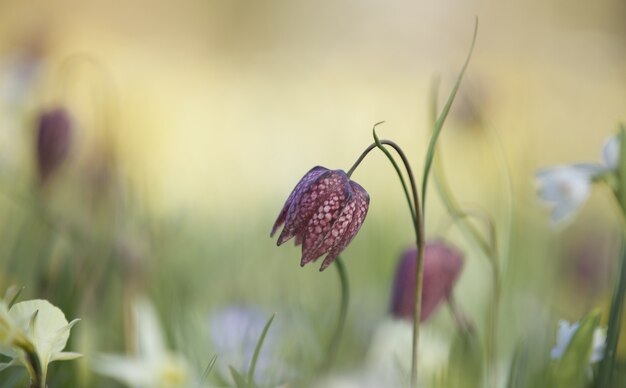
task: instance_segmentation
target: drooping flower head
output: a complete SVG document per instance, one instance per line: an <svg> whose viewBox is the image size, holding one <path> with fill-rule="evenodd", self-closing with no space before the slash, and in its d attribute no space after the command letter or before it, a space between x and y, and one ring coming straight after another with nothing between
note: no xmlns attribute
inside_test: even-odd
<svg viewBox="0 0 626 388"><path fill-rule="evenodd" d="M36 155L40 180L44 182L49 176L61 163L67 156L69 149L71 138L72 123L68 112L62 108L56 108L42 112L39 116L37 126Z"/></svg>
<svg viewBox="0 0 626 388"><path fill-rule="evenodd" d="M296 245L302 244L301 267L325 254L325 258L320 269L321 272L330 265L352 240L359 230L366 216L369 205L369 195L360 185L350 179L343 170L330 170L324 167L316 166L305 175L296 186L288 198L279 215L274 225L270 236L274 235L280 226L285 225L278 239L277 246L294 237Z"/></svg>
<svg viewBox="0 0 626 388"><path fill-rule="evenodd" d="M424 254L423 273L423 282L420 321L425 321L443 300L449 297L463 267L463 256L461 252L441 241L426 242ZM411 247L401 257L397 268L392 291L390 311L394 317L406 319L412 319L415 311L415 290L417 258L417 248Z"/></svg>

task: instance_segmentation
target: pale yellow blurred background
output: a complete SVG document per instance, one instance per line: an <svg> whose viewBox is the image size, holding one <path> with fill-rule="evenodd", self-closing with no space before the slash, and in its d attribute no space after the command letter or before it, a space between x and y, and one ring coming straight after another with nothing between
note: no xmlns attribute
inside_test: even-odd
<svg viewBox="0 0 626 388"><path fill-rule="evenodd" d="M516 345L535 329L547 337L555 333L557 319L577 320L594 307L603 308L605 322L621 226L609 190L596 190L571 227L551 228L548 210L536 199L534 172L543 166L599 160L602 144L626 118L626 4L622 0L578 1L365 1L158 0L66 1L0 0L0 178L0 194L14 185L32 197L23 210L5 198L0 203L1 260L7 263L0 285L26 284L28 297L47 297L72 317L82 317L83 335L72 348L87 353L120 352L128 340L126 312L132 295L145 294L154 301L170 334L180 330L187 342L199 348L196 362L204 368L208 352L200 339L211 311L225 305L245 304L297 314L310 325L303 328L315 343L325 341L336 318L338 286L335 274L317 273L317 266L299 267L299 252L291 246L278 248L268 235L276 214L300 177L314 165L347 169L372 140L372 124L385 119L377 133L402 145L419 177L430 134L429 100L435 80L439 79L439 103L444 102L468 52L476 16L479 20L477 42L471 62L441 138L441 152L450 185L462 205L485 212L496 220L499 241L511 255L502 258L503 291L499 345L504 370ZM352 177L370 192L371 204L367 221L343 257L351 275L352 298L341 365L356 366L365 355L377 323L385 318L397 256L414 238L401 189L386 159L374 151ZM449 219L431 183L427 205L427 237L446 237L466 254L466 265L454 293L483 334L491 293L490 268L484 257L453 228L446 234ZM34 119L43 107L65 106L77 123L70 155L44 195L34 185ZM455 328L446 308L428 324L449 339ZM320 358L317 349L294 346L305 361ZM92 195L100 213L76 198ZM592 253L583 257L580 272L575 260L579 251ZM32 203L51 212L30 214ZM505 178L507 169L512 179L512 199ZM510 205L514 206L512 232L508 226ZM93 276L82 276L92 268L104 268ZM540 344L549 350L553 337ZM590 277L590 291L580 285ZM98 190L115 192L98 198ZM72 227L87 233L72 236ZM304 336L285 334L287 341ZM57 381L75 381L60 374ZM508 163L497 156L499 146Z"/></svg>
<svg viewBox="0 0 626 388"><path fill-rule="evenodd" d="M114 131L124 172L139 186L155 208L169 212L188 211L198 214L249 211L273 198L277 207L292 183L313 164L345 169L370 141L372 123L386 119L381 135L394 139L410 150L412 162L421 162L427 136L427 103L432 78L442 76L442 95L446 93L468 49L475 15L480 19L477 47L462 91L487 124L502 136L520 193L533 182L530 174L537 166L579 159L597 159L602 140L615 129L616 122L623 117L626 104L625 29L626 6L621 1L579 2L503 2L499 1L437 2L315 1L2 1L0 16L0 50L3 66L11 66L29 46L41 45L43 86L39 87L33 105L56 101L84 108L78 118L88 139L93 116L100 109L85 89L94 89L117 105ZM489 150L475 146L471 136L449 127L443 140L458 159L478 158ZM72 65L65 98L56 86L64 60L78 53L91 57L98 65ZM382 176L388 167L379 161L363 167L363 184L392 181ZM453 181L470 189L480 165L451 172ZM461 126L452 119L448 127Z"/></svg>

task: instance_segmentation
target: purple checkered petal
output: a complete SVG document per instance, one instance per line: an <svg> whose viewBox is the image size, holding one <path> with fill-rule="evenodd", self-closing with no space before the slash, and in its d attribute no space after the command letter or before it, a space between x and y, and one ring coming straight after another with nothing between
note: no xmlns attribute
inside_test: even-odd
<svg viewBox="0 0 626 388"><path fill-rule="evenodd" d="M351 213L349 223L345 219L340 226L339 231L343 228L343 232L337 233L335 244L330 249L321 266L320 271L326 269L349 244L359 231L363 223L368 211L370 198L366 190L354 181L350 181L349 183L353 191L352 202L354 205L354 209ZM347 218L348 213L346 213Z"/></svg>
<svg viewBox="0 0 626 388"><path fill-rule="evenodd" d="M304 265L325 253L325 249L318 253L319 248L323 247L326 237L339 217L344 208L349 202L352 194L346 173L340 170L335 170L328 177L320 181L320 185L329 186L325 195L320 195L315 211L310 218L304 230L304 239L302 243L302 258L299 265Z"/></svg>
<svg viewBox="0 0 626 388"><path fill-rule="evenodd" d="M315 260L326 253L327 253L338 243L345 232L348 228L353 218L356 207L356 201L354 198L354 193L351 193L350 199L341 212L338 218L334 222L331 229L328 232L321 243L317 247L305 260L304 264Z"/></svg>
<svg viewBox="0 0 626 388"><path fill-rule="evenodd" d="M345 173L339 170L324 172L306 187L300 196L294 198L287 214L284 228L278 239L278 246L298 234L303 233L304 240L303 243L307 240L306 231L309 221L318 211L321 204L325 207L324 203L330 195L335 196L338 191L343 190L348 186L348 179Z"/></svg>
<svg viewBox="0 0 626 388"><path fill-rule="evenodd" d="M297 203L302 195L318 177L329 170L320 166L316 166L310 170L303 176L289 196L275 222L271 232L270 237L273 237L280 226L287 221L289 210L294 202Z"/></svg>

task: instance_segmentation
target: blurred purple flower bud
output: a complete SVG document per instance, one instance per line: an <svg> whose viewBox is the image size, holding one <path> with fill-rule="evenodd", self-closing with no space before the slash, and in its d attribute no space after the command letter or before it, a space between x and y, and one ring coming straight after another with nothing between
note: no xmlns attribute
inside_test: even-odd
<svg viewBox="0 0 626 388"><path fill-rule="evenodd" d="M301 266L315 260L321 256L327 254L321 266L320 271L328 267L347 246L358 232L367 214L369 203L369 195L359 184L350 180L343 170L331 170L318 166L312 169L303 177L289 196L272 229L270 236L273 236L281 225L285 225L278 239L277 246L294 237L296 245L302 244Z"/></svg>
<svg viewBox="0 0 626 388"><path fill-rule="evenodd" d="M423 281L420 322L426 321L441 302L449 297L463 267L463 256L461 252L441 241L426 242L424 254ZM413 247L405 251L398 264L392 292L390 312L394 317L412 319L415 309L415 282L417 259L417 249Z"/></svg>
<svg viewBox="0 0 626 388"><path fill-rule="evenodd" d="M67 111L62 108L56 108L42 112L38 119L36 153L39 175L41 182L45 182L50 175L63 161L67 156L69 149L72 133L72 125L70 117Z"/></svg>

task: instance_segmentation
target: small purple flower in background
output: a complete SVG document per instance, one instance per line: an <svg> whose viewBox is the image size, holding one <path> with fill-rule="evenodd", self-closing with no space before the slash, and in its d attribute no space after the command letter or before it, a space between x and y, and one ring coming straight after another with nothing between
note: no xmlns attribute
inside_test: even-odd
<svg viewBox="0 0 626 388"><path fill-rule="evenodd" d="M443 241L433 241L426 244L424 254L423 283L420 321L426 321L440 303L449 297L463 267L463 254ZM390 312L395 318L412 319L414 314L415 306L415 282L417 259L417 249L413 246L403 254L398 264L392 292Z"/></svg>
<svg viewBox="0 0 626 388"><path fill-rule="evenodd" d="M36 153L39 175L41 182L45 182L50 175L63 161L67 156L71 140L72 123L68 112L62 108L55 108L41 113L38 119L37 136Z"/></svg>
<svg viewBox="0 0 626 388"><path fill-rule="evenodd" d="M331 170L318 166L306 173L289 196L274 225L270 236L273 236L281 225L285 225L278 239L277 246L294 237L296 245L302 244L301 267L325 254L327 254L321 266L320 271L328 267L347 246L358 232L367 214L369 203L369 195L360 185L350 179L343 170Z"/></svg>

